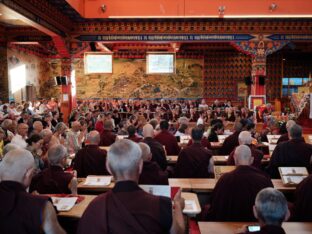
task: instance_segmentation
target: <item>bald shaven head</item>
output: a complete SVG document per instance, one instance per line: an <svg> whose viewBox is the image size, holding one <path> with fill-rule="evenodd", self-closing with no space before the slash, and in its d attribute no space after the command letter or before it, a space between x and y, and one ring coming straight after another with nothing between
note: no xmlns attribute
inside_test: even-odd
<svg viewBox="0 0 312 234"><path fill-rule="evenodd" d="M100 135L98 131L94 130L87 134L86 140L86 144L89 145L99 145L100 141Z"/></svg>
<svg viewBox="0 0 312 234"><path fill-rule="evenodd" d="M237 147L236 148L234 154L235 165L237 166L244 165L248 165L248 166L252 164L254 159L251 154L251 151L249 147L245 145L241 145Z"/></svg>
<svg viewBox="0 0 312 234"><path fill-rule="evenodd" d="M150 124L146 124L145 126L144 124L143 130L143 134L144 138L149 137L154 137L154 129L152 125Z"/></svg>
<svg viewBox="0 0 312 234"><path fill-rule="evenodd" d="M15 149L10 151L5 155L5 156L3 160L0 164L0 181L13 181L18 182L24 185L26 189L30 184L32 177L35 164L33 155L28 151L23 149Z"/></svg>
<svg viewBox="0 0 312 234"><path fill-rule="evenodd" d="M142 157L143 161L151 161L152 157L152 154L150 148L146 143L141 142L139 143L138 143L141 149L142 153Z"/></svg>

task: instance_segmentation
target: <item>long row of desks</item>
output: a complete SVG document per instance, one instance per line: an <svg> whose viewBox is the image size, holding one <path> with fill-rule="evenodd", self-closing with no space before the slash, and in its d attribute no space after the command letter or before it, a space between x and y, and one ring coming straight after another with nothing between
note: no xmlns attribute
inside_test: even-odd
<svg viewBox="0 0 312 234"><path fill-rule="evenodd" d="M63 212L59 212L58 215L60 217L77 218L81 218L81 217L91 201L97 197L96 195L80 195L84 197L84 198L81 202L77 204L69 211ZM196 215L200 213L201 212L201 208L196 194L194 193L192 193L182 192L181 196L187 201L193 201L195 202L195 206L193 210L192 208L192 211L187 211L186 214L191 217Z"/></svg>
<svg viewBox="0 0 312 234"><path fill-rule="evenodd" d="M202 192L212 192L215 187L217 180L213 178L190 179L170 178L169 181L169 185L172 187L178 187L182 188L183 191ZM96 186L84 185L85 178L80 178L79 181L78 185L78 189L79 193L83 193L85 192L97 194L105 192L113 188L114 186L114 182L107 186ZM272 179L272 182L274 186L274 188L282 192L291 192L295 191L295 187L292 187L284 186L281 180L279 179Z"/></svg>

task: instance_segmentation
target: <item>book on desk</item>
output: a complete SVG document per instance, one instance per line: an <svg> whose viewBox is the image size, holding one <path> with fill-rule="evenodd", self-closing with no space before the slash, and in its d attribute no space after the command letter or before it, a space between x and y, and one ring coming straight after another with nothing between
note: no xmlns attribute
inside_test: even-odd
<svg viewBox="0 0 312 234"><path fill-rule="evenodd" d="M215 178L218 179L224 174L232 171L237 167L235 166L214 166L214 170Z"/></svg>
<svg viewBox="0 0 312 234"><path fill-rule="evenodd" d="M278 168L279 170L280 176L282 180L283 185L286 186L295 186L297 185L304 179L308 176L308 172L306 168L304 167L280 167Z"/></svg>

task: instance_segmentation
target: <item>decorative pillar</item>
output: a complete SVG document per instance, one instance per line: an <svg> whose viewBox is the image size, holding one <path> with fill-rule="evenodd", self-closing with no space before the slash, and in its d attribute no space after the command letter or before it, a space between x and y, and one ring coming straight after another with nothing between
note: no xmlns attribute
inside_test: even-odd
<svg viewBox="0 0 312 234"><path fill-rule="evenodd" d="M262 35L257 35L255 40L247 41L242 41L230 43L240 51L251 56L252 58L252 74L251 74L253 82L251 89L251 95L266 95L265 85L260 85L259 81L259 77L263 76L264 78L266 75L266 57L271 54L279 50L285 46L289 41L273 41L270 39L266 38Z"/></svg>
<svg viewBox="0 0 312 234"><path fill-rule="evenodd" d="M8 67L7 48L7 46L5 42L0 42L0 100L2 100L4 102L8 102L9 100L9 86Z"/></svg>

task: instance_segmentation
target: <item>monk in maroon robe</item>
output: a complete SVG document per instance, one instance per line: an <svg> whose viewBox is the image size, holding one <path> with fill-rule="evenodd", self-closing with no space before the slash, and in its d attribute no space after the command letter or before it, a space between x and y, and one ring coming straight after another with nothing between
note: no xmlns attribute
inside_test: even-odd
<svg viewBox="0 0 312 234"><path fill-rule="evenodd" d="M15 149L7 153L0 165L0 234L27 233L37 234L44 233L57 233L61 234L65 233L58 223L56 213L51 202L47 197L34 195L27 193L26 189L30 184L34 170L34 159L32 155L29 151L21 149Z"/></svg>
<svg viewBox="0 0 312 234"><path fill-rule="evenodd" d="M109 146L115 142L117 135L112 132L113 128L112 122L110 120L106 120L104 123L104 129L100 134L101 141L100 139L100 146Z"/></svg>
<svg viewBox="0 0 312 234"><path fill-rule="evenodd" d="M89 175L109 175L109 174L106 168L106 161L107 151L105 150L100 149L98 145L100 141L100 136L98 132L96 131L92 131L87 135L86 142L86 146L78 151L73 161L73 169L77 171L77 176L80 177L86 177Z"/></svg>
<svg viewBox="0 0 312 234"><path fill-rule="evenodd" d="M35 191L41 194L71 194L69 193L77 194L77 178L71 173L64 172L64 168L66 164L67 150L63 145L53 145L48 151L48 158L50 166L39 173L33 177L30 188L30 192Z"/></svg>
<svg viewBox="0 0 312 234"><path fill-rule="evenodd" d="M158 141L161 144L165 146L166 151L167 155L178 155L180 151L180 147L179 146L176 138L168 131L169 125L167 121L162 121L160 122L160 126L161 132L157 135L156 135L154 139Z"/></svg>
<svg viewBox="0 0 312 234"><path fill-rule="evenodd" d="M212 156L211 151L202 146L201 142L203 135L203 129L196 127L192 129L192 136L193 144L183 149L179 154L177 163L175 169L175 177L180 178L206 178L209 176L208 169L210 160Z"/></svg>
<svg viewBox="0 0 312 234"><path fill-rule="evenodd" d="M253 140L250 132L248 131L242 131L239 135L239 144L242 145L248 145L251 151L252 157L253 157L253 161L252 166L256 167L260 169L261 169L261 160L263 159L263 155L262 151L258 150L253 144L252 146L252 140ZM229 156L228 160L227 161L227 165L235 165L234 156L235 149L234 149Z"/></svg>
<svg viewBox="0 0 312 234"><path fill-rule="evenodd" d="M208 139L207 138L203 136L200 143L201 143L202 146L208 149L211 149L212 148L210 143ZM193 140L191 139L190 139L187 145L187 146L191 146L193 144Z"/></svg>
<svg viewBox="0 0 312 234"><path fill-rule="evenodd" d="M234 128L235 126L235 132L231 135L226 138L225 139L220 150L220 155L229 155L239 144L238 137L242 129L242 124L240 122L236 122Z"/></svg>
<svg viewBox="0 0 312 234"><path fill-rule="evenodd" d="M297 186L295 194L295 200L293 213L293 217L295 221L297 221L312 222L312 199L311 201L312 195L312 175L310 175L306 178Z"/></svg>
<svg viewBox="0 0 312 234"><path fill-rule="evenodd" d="M172 203L170 198L159 196L155 196L144 191L138 186L139 175L142 169L143 163L140 146L127 139L123 139L116 142L112 145L108 153L107 164L108 169L114 177L116 181L114 188L110 191L97 197L93 200L85 211L80 221L77 234L118 233L126 234L131 233L183 233L185 230L182 212L184 206L184 202L181 198L181 193L178 192L173 201L175 210L172 213Z"/></svg>
<svg viewBox="0 0 312 234"><path fill-rule="evenodd" d="M267 172L270 174L271 178L280 178L278 167L306 167L311 172L311 163L310 163L312 152L312 145L305 143L304 139L302 136L302 128L296 124L289 129L289 135L290 139L289 141L278 144L274 150L270 160L270 162L267 168Z"/></svg>
<svg viewBox="0 0 312 234"><path fill-rule="evenodd" d="M296 124L296 122L292 120L288 120L290 121L287 121L286 126L287 133L281 135L277 142L277 144L284 142L289 140L289 136L288 132L290 128Z"/></svg>
<svg viewBox="0 0 312 234"><path fill-rule="evenodd" d="M162 170L166 170L167 166L166 152L165 151L163 145L162 145L157 141L153 138L154 134L154 130L152 125L150 124L146 124L143 128L143 133L144 139L142 142L146 143L149 146L152 153L152 161L156 162L160 167Z"/></svg>
<svg viewBox="0 0 312 234"><path fill-rule="evenodd" d="M142 153L143 163L143 168L139 178L139 184L163 185L167 185L169 184L168 179L168 173L162 170L156 162L151 161L152 157L152 154L150 148L146 143L140 142L139 145L141 149Z"/></svg>
<svg viewBox="0 0 312 234"><path fill-rule="evenodd" d="M143 140L143 138L136 135L136 129L133 125L129 125L131 126L128 126L127 130L128 134L129 134L127 139L131 140L137 143L138 143Z"/></svg>
<svg viewBox="0 0 312 234"><path fill-rule="evenodd" d="M238 231L235 233L246 233L269 234L286 234L282 226L283 221L287 221L290 215L286 198L281 192L275 189L271 188L265 188L260 191L257 195L253 209L254 216L257 218L260 227L260 231L250 231L244 226L242 231Z"/></svg>
<svg viewBox="0 0 312 234"><path fill-rule="evenodd" d="M221 221L255 221L252 209L257 193L262 189L268 187L274 187L269 177L263 171L251 166L252 162L251 152L249 147L245 145L241 145L236 148L234 156L236 162L237 168L231 172L222 175L215 187L211 198L210 207L206 218L210 220Z"/></svg>

